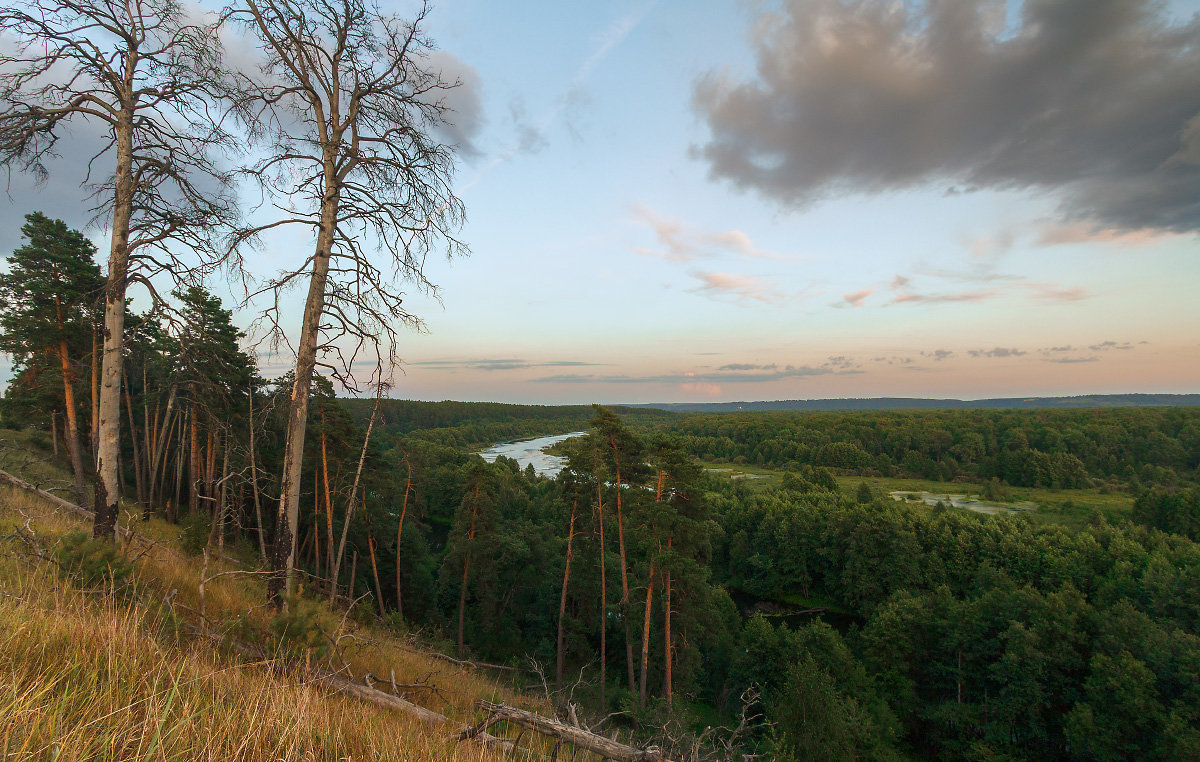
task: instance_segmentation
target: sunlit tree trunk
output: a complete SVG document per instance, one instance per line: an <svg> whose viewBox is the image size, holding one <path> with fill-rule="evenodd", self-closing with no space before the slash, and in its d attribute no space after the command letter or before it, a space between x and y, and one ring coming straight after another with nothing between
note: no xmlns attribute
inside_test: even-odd
<svg viewBox="0 0 1200 762"><path fill-rule="evenodd" d="M373 535L368 535L368 542L372 571L375 584L376 595L380 616L382 617L386 615L383 596L376 560L375 547L375 541Z"/></svg>
<svg viewBox="0 0 1200 762"><path fill-rule="evenodd" d="M77 418L77 409L73 385L74 375L69 359L67 341L63 339L59 342L58 353L60 358L64 389L64 403L66 410L66 444L72 467L77 503L83 504L86 495L85 476ZM55 449L57 455L57 439L55 439Z"/></svg>
<svg viewBox="0 0 1200 762"><path fill-rule="evenodd" d="M641 706L645 707L647 696L647 677L650 642L650 632L655 570L652 563L649 570L644 609L640 671L640 680L639 693Z"/></svg>

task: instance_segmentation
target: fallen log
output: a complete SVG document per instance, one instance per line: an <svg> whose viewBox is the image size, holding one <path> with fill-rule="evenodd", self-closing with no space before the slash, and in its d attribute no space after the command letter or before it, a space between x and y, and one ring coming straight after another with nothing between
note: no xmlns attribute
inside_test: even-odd
<svg viewBox="0 0 1200 762"><path fill-rule="evenodd" d="M400 711L412 717L421 723L440 728L448 725L460 739L467 738L486 747L509 753L514 749L514 741L497 737L485 732L478 732L471 735L466 735L471 728L453 722L443 715L398 697L352 681L339 675L328 675L318 679L318 682L332 689L341 691L361 699Z"/></svg>
<svg viewBox="0 0 1200 762"><path fill-rule="evenodd" d="M559 721L506 705L479 700L476 705L490 714L489 720L501 719L594 753L605 759L617 760L617 762L670 762L659 747L651 746L641 749L627 745L586 730Z"/></svg>
<svg viewBox="0 0 1200 762"><path fill-rule="evenodd" d="M482 668L500 671L511 671L516 672L521 671L517 668L511 666L457 659L444 654L433 652L427 652L429 656L452 664L464 668L478 669Z"/></svg>

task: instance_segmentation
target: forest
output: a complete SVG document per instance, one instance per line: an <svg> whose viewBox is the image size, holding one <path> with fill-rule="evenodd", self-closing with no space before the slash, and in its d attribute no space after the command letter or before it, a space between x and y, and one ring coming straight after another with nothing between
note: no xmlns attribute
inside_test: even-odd
<svg viewBox="0 0 1200 762"><path fill-rule="evenodd" d="M650 738L664 727L736 726L736 717L758 717L737 738L738 748L783 759L1190 758L1200 753L1200 547L1196 546L1200 412L1192 408L684 415L645 410L338 398L330 382L316 376L301 470L297 594L361 606L387 627L421 632L459 657L538 667L551 693ZM270 506L279 499L291 378L263 379L228 311L213 295L194 287L173 293L179 320L129 313L119 460L124 523L151 514L174 522L188 547L239 556L268 568L277 526ZM5 428L30 430L77 475L71 493L95 478L99 273L86 238L43 215L33 214L0 282L0 340L16 364L0 410ZM877 474L1040 485L1064 491L1098 485L1135 497L1132 520L1112 523L1100 516L1083 530L949 508L899 504L865 484L843 491L837 476ZM502 458L490 465L473 453L492 441L573 430L588 432L564 444L566 466L554 480ZM755 490L704 463L753 462L784 473L778 486Z"/></svg>
<svg viewBox="0 0 1200 762"><path fill-rule="evenodd" d="M172 602L181 587L156 592L154 630L172 648L189 632L231 648L259 616L289 651L254 663L311 668L347 640L346 621L390 634L458 666L480 666L514 676L505 690L542 696L558 718L600 727L636 745L632 759L1064 759L1200 759L1200 408L1180 407L687 414L642 408L407 401L393 383L402 328L421 328L400 287L435 294L424 268L431 255L464 253L448 92L461 84L439 70L423 26L429 6L402 20L359 0L247 0L195 19L170 0L31 2L0 12L7 49L0 72L0 164L44 177L73 119L104 137L81 187L109 244L107 272L91 239L50 214L30 212L0 277L0 349L13 363L0 408L4 458L20 488L91 514L91 539L77 531L40 546L19 506L4 517L7 547L43 572L74 553L95 568L87 595L113 607L141 594L117 584L136 560L118 539L162 521L188 575L201 570L192 622ZM896 502L869 482L885 476L985 485L997 500L1013 487L1120 495L1133 504L1126 515L1095 514L1082 526ZM503 457L489 464L476 453L497 440L584 431L561 446L565 467L550 479ZM311 246L265 277L245 271L246 253L289 225L311 233ZM217 623L205 607L205 584L221 575L254 577L256 599ZM5 658L24 667L69 638L25 633L25 613L9 614L8 643L39 642ZM720 470L719 464L755 465L780 477L759 489ZM220 40L238 34L254 64L237 69L221 59ZM263 373L260 354L274 345L293 360L287 372ZM215 291L220 280L243 285L242 305L227 306ZM30 692L52 697L71 688L70 670ZM288 289L305 293L297 327L289 324ZM239 328L247 304L258 310L253 338ZM45 461L70 481L37 480ZM171 734L157 723L146 758ZM69 596L52 588L39 616ZM126 633L150 617L122 615ZM238 565L207 578L210 561ZM28 698L1 695L0 711ZM481 724L455 737L486 738ZM317 603L341 622L321 624Z"/></svg>

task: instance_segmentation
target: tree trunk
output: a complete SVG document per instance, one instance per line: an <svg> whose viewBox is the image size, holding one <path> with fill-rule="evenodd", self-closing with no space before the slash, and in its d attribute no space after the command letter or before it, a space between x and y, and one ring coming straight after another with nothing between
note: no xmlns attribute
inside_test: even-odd
<svg viewBox="0 0 1200 762"><path fill-rule="evenodd" d="M59 456L58 435L57 411L52 409L51 418L52 451L55 458ZM81 496L77 496L77 503L80 497Z"/></svg>
<svg viewBox="0 0 1200 762"><path fill-rule="evenodd" d="M597 495L597 504L599 531L600 584L601 588L600 631L600 698L601 712L606 714L606 634L607 612L605 547L604 534L604 524L602 494L602 482L599 471L599 461L598 454L594 454L596 465Z"/></svg>
<svg viewBox="0 0 1200 762"><path fill-rule="evenodd" d="M86 498L85 473L83 463L77 418L77 409L73 386L74 375L69 361L67 341L63 338L59 344L58 352L61 364L64 388L64 402L66 409L66 443L72 467L77 502L82 505ZM57 455L57 440L55 440L55 447Z"/></svg>
<svg viewBox="0 0 1200 762"><path fill-rule="evenodd" d="M91 375L90 396L91 421L90 432L90 446L93 468L98 468L99 446L99 361L101 354L101 350L96 330L93 328L92 335Z"/></svg>
<svg viewBox="0 0 1200 762"><path fill-rule="evenodd" d="M324 498L326 526L327 570L328 577L332 580L330 592L331 596L330 601L334 600L337 591L336 576L334 570L334 556L333 549L335 545L335 538L333 524L333 516L330 483L328 472L327 439L324 428L326 421L325 411L321 410L322 429L321 434L321 453L322 467L321 471L324 481Z"/></svg>
<svg viewBox="0 0 1200 762"><path fill-rule="evenodd" d="M189 473L189 515L195 515L199 508L199 484L202 478L201 469L199 440L198 417L194 401L190 409L190 416L189 461L188 465Z"/></svg>
<svg viewBox="0 0 1200 762"><path fill-rule="evenodd" d="M400 558L403 527L407 510L412 478L412 470L410 462L406 454L405 461L407 469L406 485L403 500L397 531L396 562L396 589L397 611L403 619L401 572Z"/></svg>
<svg viewBox="0 0 1200 762"><path fill-rule="evenodd" d="M669 569L664 571L664 683L663 692L669 706L672 702L672 682L673 648L671 630L672 617L671 604L671 573ZM669 538L668 547L672 544Z"/></svg>
<svg viewBox="0 0 1200 762"><path fill-rule="evenodd" d="M571 513L562 587L560 599L560 604L557 634L557 651L555 681L555 691L561 691L565 660L565 648L564 627L565 613L572 555L572 548L577 507L577 500L573 500Z"/></svg>
<svg viewBox="0 0 1200 762"><path fill-rule="evenodd" d="M647 695L647 683L648 661L650 642L650 631L655 569L652 563L649 572L644 610L642 638L640 684L639 688L640 704L644 709L646 703Z"/></svg>
<svg viewBox="0 0 1200 762"><path fill-rule="evenodd" d="M376 590L376 594L380 616L384 617L386 614L376 559L374 537L368 534L368 543L373 576Z"/></svg>
<svg viewBox="0 0 1200 762"><path fill-rule="evenodd" d="M256 531L260 553L265 563L268 559L265 541L265 532L261 507L260 495L258 487L256 462L254 418L254 390L253 379L251 381L249 392L249 463L251 474L251 488L254 506L256 523Z"/></svg>
<svg viewBox="0 0 1200 762"><path fill-rule="evenodd" d="M464 655L464 628L466 595L471 559L471 550L475 536L477 512L480 486L476 484L472 510L471 522L468 534L468 545L464 560L463 575L460 589L457 636L457 656L461 659Z"/></svg>
<svg viewBox="0 0 1200 762"><path fill-rule="evenodd" d="M179 416L173 416L173 410L177 395L177 387L172 385L161 420L156 426L154 453L151 462L151 501L160 496L156 487L159 478L158 474L161 466L164 474L163 480L165 487L166 472L164 455L169 443L169 438L176 420Z"/></svg>
<svg viewBox="0 0 1200 762"><path fill-rule="evenodd" d="M135 423L132 400L128 387L128 376L126 376L123 390L126 410L130 428L129 433L131 441L131 451L135 476L135 487L138 503L142 506L144 515L149 516L149 505L146 493L144 474L142 469L141 456L138 445L138 434Z"/></svg>
<svg viewBox="0 0 1200 762"><path fill-rule="evenodd" d="M620 556L621 564L622 596L620 604L621 608L625 643L628 687L631 694L636 691L634 659L632 639L630 633L628 572L626 550L623 528L623 518L621 496L621 488L622 482L620 466L616 459L617 453L615 442L613 442L615 472L616 476L616 499Z"/></svg>
<svg viewBox="0 0 1200 762"><path fill-rule="evenodd" d="M336 557L333 564L332 577L333 588L336 590L337 581L353 512L366 454L381 399L383 386L380 386L364 440L346 508L341 536ZM365 511L365 493L363 501ZM332 546L330 550L332 555Z"/></svg>
<svg viewBox="0 0 1200 762"><path fill-rule="evenodd" d="M322 514L320 494L320 471L314 468L313 474L314 478L314 508L312 528L313 546L312 567L314 571L314 582L321 579L324 574L324 580L328 583L328 564L322 566L320 549L321 543L320 539L322 531ZM336 590L330 590L331 603L336 595ZM319 584L315 585L319 588Z"/></svg>
<svg viewBox="0 0 1200 762"><path fill-rule="evenodd" d="M111 217L112 235L105 295L105 314L98 414L98 465L95 486L95 512L94 535L97 539L115 540L118 516L118 468L121 380L123 365L123 341L129 250L129 237L134 191L132 167L133 155L133 103L132 98L122 103L114 133L116 151L115 194ZM126 53L127 80L131 80L137 61L136 51Z"/></svg>
<svg viewBox="0 0 1200 762"><path fill-rule="evenodd" d="M496 704L479 699L475 704L491 715L532 730L540 734L556 738L577 748L595 754L603 760L611 760L615 762L670 762L658 747L637 748L626 745L592 732L520 709L502 704Z"/></svg>
<svg viewBox="0 0 1200 762"><path fill-rule="evenodd" d="M271 567L274 572L268 583L267 596L277 607L281 602L281 593L294 594L296 589L295 558L295 534L299 513L300 479L310 389L316 361L321 317L324 311L328 273L337 217L338 199L333 167L332 154L325 156L324 195L321 204L320 225L296 360L295 377L289 405L275 540L271 555Z"/></svg>

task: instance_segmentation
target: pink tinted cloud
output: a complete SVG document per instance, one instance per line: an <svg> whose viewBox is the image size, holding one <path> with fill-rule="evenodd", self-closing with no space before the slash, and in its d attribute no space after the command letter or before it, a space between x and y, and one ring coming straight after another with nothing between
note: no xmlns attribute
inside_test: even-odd
<svg viewBox="0 0 1200 762"><path fill-rule="evenodd" d="M700 286L690 290L695 293L728 294L765 303L779 303L785 298L777 289L775 284L760 278L729 273L695 271L691 274L702 282Z"/></svg>
<svg viewBox="0 0 1200 762"><path fill-rule="evenodd" d="M710 256L722 254L734 254L742 257L777 260L790 260L789 256L758 248L747 233L736 229L718 232L705 232L693 229L679 219L663 217L652 209L636 205L633 209L634 215L652 229L661 249L635 248L635 253L681 262L689 262L701 256Z"/></svg>
<svg viewBox="0 0 1200 762"><path fill-rule="evenodd" d="M852 307L862 307L865 301L876 290L873 288L867 288L858 291L843 295L844 302L848 304Z"/></svg>

